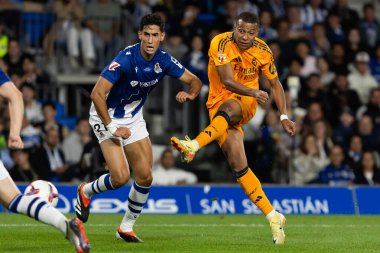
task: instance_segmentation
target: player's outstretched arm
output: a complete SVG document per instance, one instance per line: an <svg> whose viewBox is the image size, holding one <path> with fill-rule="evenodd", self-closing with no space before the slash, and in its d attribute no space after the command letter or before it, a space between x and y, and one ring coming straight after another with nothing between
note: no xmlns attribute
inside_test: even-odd
<svg viewBox="0 0 380 253"><path fill-rule="evenodd" d="M273 78L275 79L268 80L271 86L271 91L273 95L273 97L278 109L281 114L281 123L283 127L288 134L292 136L295 134L296 130L296 126L295 122L292 121L287 118L286 103L284 91L281 82L280 82L278 77Z"/></svg>
<svg viewBox="0 0 380 253"><path fill-rule="evenodd" d="M200 79L195 75L191 72L186 69L185 71L179 79L181 81L186 84L190 86L189 91L180 91L176 96L176 100L181 103L188 101L193 101L198 95L202 86L202 83Z"/></svg>
<svg viewBox="0 0 380 253"><path fill-rule="evenodd" d="M216 67L221 80L225 87L232 92L235 93L242 95L247 96L255 97L257 100L259 104L264 104L268 101L269 97L267 93L265 91L257 90L247 87L239 83L234 80L234 75L232 67L230 63L226 63L228 64L221 65Z"/></svg>
<svg viewBox="0 0 380 253"><path fill-rule="evenodd" d="M9 135L8 144L9 148L14 149L22 149L24 145L21 139L20 134L22 123L24 112L24 107L22 94L12 82L9 81L4 83L4 84L0 86L0 96L6 98L9 102L10 124L10 131Z"/></svg>
<svg viewBox="0 0 380 253"><path fill-rule="evenodd" d="M106 95L114 85L106 79L100 76L96 84L91 93L91 98L94 104L96 110L103 123L107 128L114 136L121 137L125 139L129 138L131 134L130 130L126 127L119 127L114 124L111 119L108 113L106 101Z"/></svg>

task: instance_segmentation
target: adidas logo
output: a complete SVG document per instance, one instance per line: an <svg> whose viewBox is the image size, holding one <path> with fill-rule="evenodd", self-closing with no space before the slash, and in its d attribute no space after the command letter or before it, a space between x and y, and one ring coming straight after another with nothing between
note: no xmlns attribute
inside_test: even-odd
<svg viewBox="0 0 380 253"><path fill-rule="evenodd" d="M258 196L254 202L255 204L261 200L262 198L262 196Z"/></svg>

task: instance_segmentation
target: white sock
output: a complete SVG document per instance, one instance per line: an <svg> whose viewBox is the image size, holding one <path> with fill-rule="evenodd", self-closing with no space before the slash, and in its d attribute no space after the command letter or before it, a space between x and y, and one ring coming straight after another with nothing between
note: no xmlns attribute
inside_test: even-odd
<svg viewBox="0 0 380 253"><path fill-rule="evenodd" d="M193 140L192 141L196 147L198 151L199 149L199 145L198 141L196 141L195 139Z"/></svg>
<svg viewBox="0 0 380 253"><path fill-rule="evenodd" d="M32 195L29 196L20 194L13 199L8 208L12 212L23 214L42 222L46 224L54 226L64 234L66 235L67 226L66 223L67 218L60 212L55 208L40 198Z"/></svg>
<svg viewBox="0 0 380 253"><path fill-rule="evenodd" d="M123 232L129 232L133 230L133 227L141 212L148 198L150 187L147 187L139 186L135 181L129 193L128 204L128 208L123 219L121 223L120 228Z"/></svg>
<svg viewBox="0 0 380 253"><path fill-rule="evenodd" d="M270 221L273 216L274 216L276 212L274 208L271 212L266 215L267 220Z"/></svg>
<svg viewBox="0 0 380 253"><path fill-rule="evenodd" d="M112 184L110 174L105 174L101 176L98 179L86 184L83 188L83 192L84 194L87 198L91 198L92 195L100 193L106 191L115 189Z"/></svg>

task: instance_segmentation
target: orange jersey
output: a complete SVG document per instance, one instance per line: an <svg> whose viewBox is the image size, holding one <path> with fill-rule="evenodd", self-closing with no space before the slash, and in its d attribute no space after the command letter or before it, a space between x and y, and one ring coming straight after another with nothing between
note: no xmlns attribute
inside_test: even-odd
<svg viewBox="0 0 380 253"><path fill-rule="evenodd" d="M208 109L230 97L233 93L225 88L224 84L221 81L218 73L216 67L229 63L231 64L234 74L234 80L245 86L255 89L259 89L258 76L260 70L270 81L277 76L277 71L275 67L271 50L265 42L256 37L253 46L249 49L244 51L240 50L233 40L233 32L227 32L215 36L211 42L208 54L209 56L208 71L209 83L209 96L206 105Z"/></svg>

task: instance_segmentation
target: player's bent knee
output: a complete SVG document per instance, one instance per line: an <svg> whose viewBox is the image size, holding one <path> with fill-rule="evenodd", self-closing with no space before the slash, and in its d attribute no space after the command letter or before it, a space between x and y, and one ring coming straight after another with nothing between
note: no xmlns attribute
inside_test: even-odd
<svg viewBox="0 0 380 253"><path fill-rule="evenodd" d="M136 181L140 186L144 186L147 187L151 185L153 180L152 174L150 172L149 174L138 177L138 179L136 176Z"/></svg>
<svg viewBox="0 0 380 253"><path fill-rule="evenodd" d="M226 112L222 110L219 110L214 116L214 118L218 116L220 116L224 118L227 122L229 124L231 123L231 119L229 114Z"/></svg>
<svg viewBox="0 0 380 253"><path fill-rule="evenodd" d="M239 161L230 161L229 163L231 168L234 172L238 173L243 170L243 169L247 167L247 164L245 163L243 163Z"/></svg>
<svg viewBox="0 0 380 253"><path fill-rule="evenodd" d="M0 163L0 180L6 179L11 177L10 176L7 169L4 166L1 160Z"/></svg>
<svg viewBox="0 0 380 253"><path fill-rule="evenodd" d="M119 188L123 186L128 183L129 179L129 177L127 178L118 178L112 179L112 184L114 188Z"/></svg>
<svg viewBox="0 0 380 253"><path fill-rule="evenodd" d="M112 180L112 184L114 188L118 188L123 186L123 185L127 184L130 178L130 174L128 173L115 173L117 174L112 174L111 178Z"/></svg>

